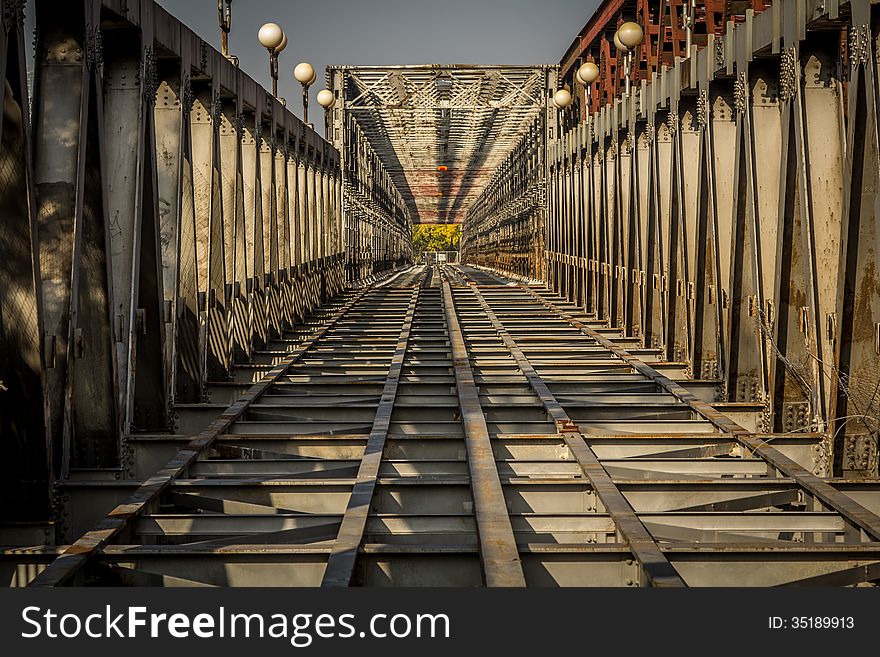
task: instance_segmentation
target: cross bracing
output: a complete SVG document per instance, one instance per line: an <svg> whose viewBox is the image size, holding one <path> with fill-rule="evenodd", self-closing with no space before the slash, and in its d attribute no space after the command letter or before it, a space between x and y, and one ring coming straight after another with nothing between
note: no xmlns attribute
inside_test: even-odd
<svg viewBox="0 0 880 657"><path fill-rule="evenodd" d="M364 67L337 67L327 70L331 85L342 90L342 100L333 111L348 114L357 122L405 199L415 223L460 223L495 171L534 123L540 122L547 110L548 86L556 67L549 66L432 65L428 66Z"/></svg>

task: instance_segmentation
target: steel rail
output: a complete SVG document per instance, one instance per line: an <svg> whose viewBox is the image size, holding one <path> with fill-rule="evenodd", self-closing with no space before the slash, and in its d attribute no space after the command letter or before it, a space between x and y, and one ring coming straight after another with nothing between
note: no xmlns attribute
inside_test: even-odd
<svg viewBox="0 0 880 657"><path fill-rule="evenodd" d="M693 411L711 423L723 433L731 435L744 447L784 475L793 479L806 491L840 514L874 540L880 540L880 517L836 489L708 404L695 396L679 384L660 373L640 359L560 308L528 286L520 284L519 288L524 290L546 307L568 323L607 348L638 372L690 407Z"/></svg>
<svg viewBox="0 0 880 657"><path fill-rule="evenodd" d="M469 474L478 536L480 558L486 585L490 587L525 587L526 583L498 472L487 424L482 409L464 337L457 316L450 284L444 275L441 286L443 302L453 361L462 426L464 430Z"/></svg>
<svg viewBox="0 0 880 657"><path fill-rule="evenodd" d="M687 585L663 553L658 544L619 489L581 433L578 426L569 416L499 319L474 282L470 282L468 287L475 296L494 329L507 348L555 424L558 432L572 453L623 538L628 544L650 584L657 587L677 587Z"/></svg>
<svg viewBox="0 0 880 657"><path fill-rule="evenodd" d="M399 335L395 352L392 359L363 456L360 462L356 478L336 539L333 543L322 582L322 587L350 587L359 550L362 542L370 507L375 490L403 366L405 360L417 305L420 297L421 287L418 280L413 287L413 291Z"/></svg>
<svg viewBox="0 0 880 657"><path fill-rule="evenodd" d="M63 585L86 565L102 548L126 529L134 518L142 513L178 478L184 475L193 462L213 444L215 440L248 410L249 406L273 384L367 294L371 286L359 291L305 341L296 347L286 359L268 372L214 421L183 448L161 469L145 481L124 501L107 514L105 518L69 546L42 572L28 585L35 587L53 587Z"/></svg>

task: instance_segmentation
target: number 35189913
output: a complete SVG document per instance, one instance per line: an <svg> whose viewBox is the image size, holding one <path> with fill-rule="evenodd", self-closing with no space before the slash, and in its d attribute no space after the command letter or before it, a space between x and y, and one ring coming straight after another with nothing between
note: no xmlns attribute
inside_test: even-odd
<svg viewBox="0 0 880 657"><path fill-rule="evenodd" d="M770 616L768 619L768 629L854 629L854 617L848 616L794 616L786 618L777 616Z"/></svg>

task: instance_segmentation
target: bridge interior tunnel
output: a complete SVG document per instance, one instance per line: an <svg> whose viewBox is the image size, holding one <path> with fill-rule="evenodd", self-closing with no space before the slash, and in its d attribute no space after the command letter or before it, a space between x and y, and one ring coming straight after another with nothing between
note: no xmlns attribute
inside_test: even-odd
<svg viewBox="0 0 880 657"><path fill-rule="evenodd" d="M356 191L364 181L380 175L386 181L384 197L393 205L396 216L413 225L438 224L462 224L464 232L463 242L475 253L498 245L498 239L513 221L530 225L530 245L517 244L510 252L523 274L537 274L541 248L541 205L546 144L553 138L558 113L551 99L557 86L557 65L516 66L490 65L404 65L400 66L340 66L327 69L328 88L334 92L335 102L327 118L328 137L346 157L347 185ZM349 242L363 263L373 260L368 215L352 202Z"/></svg>

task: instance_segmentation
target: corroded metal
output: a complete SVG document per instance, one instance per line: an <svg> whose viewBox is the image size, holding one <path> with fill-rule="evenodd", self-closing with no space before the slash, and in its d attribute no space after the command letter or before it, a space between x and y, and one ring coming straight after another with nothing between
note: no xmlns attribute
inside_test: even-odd
<svg viewBox="0 0 880 657"><path fill-rule="evenodd" d="M546 112L549 66L425 65L421 66L363 66L329 67L328 76L331 86L338 90L338 101L330 113L347 126L334 143L342 150L341 138L351 133L348 122L355 121L403 198L413 223L461 223L471 207L478 206L481 192L529 127Z"/></svg>
<svg viewBox="0 0 880 657"><path fill-rule="evenodd" d="M364 539L364 533L368 515L375 492L400 381L420 292L420 281L417 280L407 306L393 356L390 363L363 456L360 463L345 513L341 519L339 531L330 552L322 581L322 587L346 587L351 585L356 559Z"/></svg>
<svg viewBox="0 0 880 657"><path fill-rule="evenodd" d="M450 345L450 354L455 373L455 381L467 452L469 474L474 501L474 510L481 549L481 556L486 586L522 587L526 584L507 509L503 490L500 482L488 427L482 409L464 337L459 322L450 284L445 279L442 283L443 302Z"/></svg>
<svg viewBox="0 0 880 657"><path fill-rule="evenodd" d="M104 520L76 540L45 570L33 581L32 586L41 587L53 587L67 583L80 572L101 548L126 529L137 516L147 511L158 497L178 478L182 478L192 463L204 452L210 448L220 435L248 411L249 406L276 382L324 336L354 305L367 292L366 288L356 294L313 333L266 373L212 423L199 433L158 472L139 486L130 498L110 512Z"/></svg>
<svg viewBox="0 0 880 657"><path fill-rule="evenodd" d="M500 249L504 213L492 206L464 229L462 260L540 279L614 328L618 327L700 376L720 379L725 400L763 405L762 426L769 430L821 430L836 436L833 447L834 473L876 473L873 455L854 457L853 445L878 441L877 348L880 319L875 293L875 262L866 245L875 243L877 190L878 151L872 59L875 55L865 1L849 2L852 11L830 19L811 14L796 0L723 26L676 60L643 77L637 103L615 82L581 109L581 125L563 111L549 121L561 130L546 141L546 206L534 215L547 217L528 240L519 239ZM618 142L635 127L636 146L628 157ZM611 18L619 10L605 2L590 26ZM522 268L536 242L544 244L541 261ZM590 31L588 40L573 47L590 52L604 37ZM510 205L529 199L525 191L516 186ZM530 163L523 158L508 165L513 171ZM585 163L581 175L573 162ZM562 68L571 65L570 49Z"/></svg>
<svg viewBox="0 0 880 657"><path fill-rule="evenodd" d="M796 50L793 46L788 48L783 52L780 63L780 99L784 102L790 101L794 97L798 90L800 75L799 64Z"/></svg>

